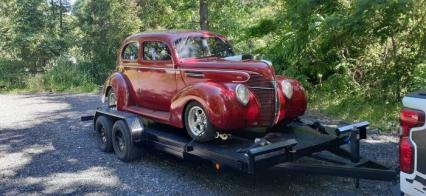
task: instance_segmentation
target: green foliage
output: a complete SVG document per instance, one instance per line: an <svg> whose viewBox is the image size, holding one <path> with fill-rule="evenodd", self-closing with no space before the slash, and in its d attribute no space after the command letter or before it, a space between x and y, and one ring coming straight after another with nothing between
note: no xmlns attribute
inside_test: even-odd
<svg viewBox="0 0 426 196"><path fill-rule="evenodd" d="M315 110L325 114L349 121L368 121L374 127L384 131L396 131L399 123L398 119L401 106L401 103L378 102L369 100L356 93L347 94L343 97L316 89L315 93L311 94L309 106L311 110Z"/></svg>
<svg viewBox="0 0 426 196"><path fill-rule="evenodd" d="M15 61L8 59L1 59L0 57L0 91L8 90L25 87L25 81L21 78L24 78L26 74L25 75L25 70L23 64L23 62L19 61Z"/></svg>
<svg viewBox="0 0 426 196"><path fill-rule="evenodd" d="M53 67L44 74L42 80L44 89L51 91L92 91L96 90L98 86L94 83L93 79L84 68L86 67L87 63L75 64L65 57L61 57L53 64L57 65Z"/></svg>
<svg viewBox="0 0 426 196"><path fill-rule="evenodd" d="M198 4L198 0L179 0L175 1L165 0L136 0L140 11L138 15L142 23L142 30L149 30L147 31L162 29L197 29L199 25L197 22Z"/></svg>
<svg viewBox="0 0 426 196"><path fill-rule="evenodd" d="M118 49L122 41L128 36L141 30L141 23L138 14L139 9L135 1L131 0L86 0L84 1L77 1L73 10L76 18L76 24L79 28L76 47L81 47L81 51L86 61L90 61L93 66L93 71L89 72L97 84L101 84L106 77L108 70L114 69L117 56Z"/></svg>
<svg viewBox="0 0 426 196"><path fill-rule="evenodd" d="M363 0L218 0L209 2L209 22L210 30L224 35L230 39L238 52L252 53L273 61L277 72L300 80L309 91L310 99L310 107L353 120L369 120L387 130L396 120L401 97L408 92L426 87L426 0L383 0L379 1ZM114 69L121 42L128 36L137 32L170 29L199 29L199 0L77 0L72 7L68 0L2 0L0 6L0 90L8 90L18 88L46 91L92 90L103 83L105 79ZM69 61L72 56L76 63Z"/></svg>
<svg viewBox="0 0 426 196"><path fill-rule="evenodd" d="M336 74L342 74L346 76L345 85L357 87L362 86L363 90L371 93L366 93L367 98L375 97L392 102L397 102L409 90L415 89L413 85L419 82L413 82L414 72L425 60L425 49L426 38L424 33L426 29L425 12L425 1L396 0L382 1L370 1L366 0L346 1L283 0L282 12L277 12L275 18L263 20L257 25L248 30L249 34L253 37L260 37L272 34L274 38L267 47L258 49L259 52L266 53L276 64L277 70L289 71L300 78L305 77L312 85L320 84ZM285 69L279 65L286 65Z"/></svg>
<svg viewBox="0 0 426 196"><path fill-rule="evenodd" d="M44 0L34 0L30 1L24 0L6 0L1 2L0 3L0 16L1 18L0 23L2 35L0 39L2 43L0 46L1 54L2 54L23 62L23 66L28 69L32 74L42 71L47 62L60 54L61 49L63 46L61 39L58 34L51 30L54 28L50 25L51 21L48 2Z"/></svg>

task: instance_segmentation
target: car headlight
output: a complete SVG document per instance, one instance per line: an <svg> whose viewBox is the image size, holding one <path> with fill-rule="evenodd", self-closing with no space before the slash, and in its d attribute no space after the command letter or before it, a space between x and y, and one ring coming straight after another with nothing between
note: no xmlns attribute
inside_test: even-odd
<svg viewBox="0 0 426 196"><path fill-rule="evenodd" d="M242 105L246 106L248 104L249 100L249 91L246 86L245 86L242 84L238 84L236 87L235 91L237 99Z"/></svg>
<svg viewBox="0 0 426 196"><path fill-rule="evenodd" d="M281 83L281 87L284 95L289 99L292 97L293 93L293 87L291 83L289 82L291 81L285 80L284 79Z"/></svg>

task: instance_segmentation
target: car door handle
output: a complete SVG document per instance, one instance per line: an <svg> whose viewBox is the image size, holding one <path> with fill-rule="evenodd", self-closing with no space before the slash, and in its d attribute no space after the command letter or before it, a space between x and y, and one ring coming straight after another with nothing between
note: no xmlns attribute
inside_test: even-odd
<svg viewBox="0 0 426 196"><path fill-rule="evenodd" d="M202 72L196 71L185 71L185 73L187 77L202 78L204 77L204 74Z"/></svg>

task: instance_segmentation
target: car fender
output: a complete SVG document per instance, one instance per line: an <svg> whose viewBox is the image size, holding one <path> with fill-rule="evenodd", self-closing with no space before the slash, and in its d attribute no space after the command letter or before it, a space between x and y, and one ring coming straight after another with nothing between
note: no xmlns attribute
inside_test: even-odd
<svg viewBox="0 0 426 196"><path fill-rule="evenodd" d="M280 105L281 105L280 108L278 121L287 120L285 121L290 121L304 114L307 108L307 98L305 90L301 84L300 83L300 82L294 79L282 76L276 76L276 79L278 87L278 93ZM282 90L281 83L284 80L289 80L292 85L294 90L293 95L291 99L287 99L283 94Z"/></svg>
<svg viewBox="0 0 426 196"><path fill-rule="evenodd" d="M109 76L106 82L103 95L106 97L108 92L109 92L109 89L113 89L116 95L117 101L117 109L121 110L127 106L130 105L131 99L130 91L131 89L129 86L130 83L125 75L119 72L115 72Z"/></svg>
<svg viewBox="0 0 426 196"><path fill-rule="evenodd" d="M236 84L229 83L219 83L208 82L204 83L198 83L186 87L176 94L172 100L171 107L171 124L178 127L183 128L184 126L184 114L186 105L192 101L196 101L200 103L204 108L210 121L215 127L220 129L229 127L229 123L232 122L233 109L234 111L236 107L241 107L241 104L236 100L234 95L234 91Z"/></svg>

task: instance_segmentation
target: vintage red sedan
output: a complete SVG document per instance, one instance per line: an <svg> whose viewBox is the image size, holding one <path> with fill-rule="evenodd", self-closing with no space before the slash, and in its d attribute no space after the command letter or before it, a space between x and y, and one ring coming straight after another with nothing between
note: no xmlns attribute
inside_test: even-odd
<svg viewBox="0 0 426 196"><path fill-rule="evenodd" d="M276 75L272 63L262 60L254 60L246 55L235 55L230 45L224 36L210 32L175 31L173 32L159 32L141 33L130 36L122 44L118 58L117 71L106 80L103 92L103 102L110 108L138 114L148 119L180 128L185 128L190 136L197 141L208 141L223 135L238 131L248 127L270 127L289 122L304 114L307 106L305 91L299 82L288 77Z"/></svg>

